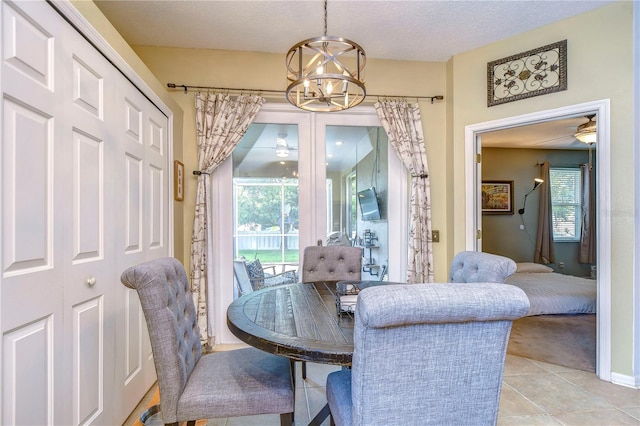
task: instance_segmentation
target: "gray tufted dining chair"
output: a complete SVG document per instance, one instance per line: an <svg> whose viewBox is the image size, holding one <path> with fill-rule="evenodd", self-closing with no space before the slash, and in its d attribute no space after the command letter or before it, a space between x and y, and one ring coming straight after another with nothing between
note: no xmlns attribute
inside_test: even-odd
<svg viewBox="0 0 640 426"><path fill-rule="evenodd" d="M165 424L177 425L184 421L193 426L198 419L220 418L265 414L280 414L281 425L291 425L293 421L294 403L294 392L290 362L285 358L263 352L254 348L216 352L203 355L194 303L183 265L176 258L160 258L131 267L123 272L121 280L124 285L137 291L147 324L157 373L161 412Z"/></svg>
<svg viewBox="0 0 640 426"><path fill-rule="evenodd" d="M310 282L356 280L361 280L362 254L362 249L357 247L345 246L335 246L309 246L304 248L303 255L303 261L301 273L301 278L302 282Z"/></svg>
<svg viewBox="0 0 640 426"><path fill-rule="evenodd" d="M309 246L304 248L303 255L303 261L301 271L301 280L304 283L317 282L328 282L335 283L339 281L354 280L360 280L362 268L362 249L357 247L332 245L330 246ZM302 361L302 378L306 380L306 363Z"/></svg>
<svg viewBox="0 0 640 426"><path fill-rule="evenodd" d="M511 285L492 283L470 283L466 285L451 283L435 284L416 284L370 287L362 290L358 297L354 328L354 348L352 368L330 373L327 378L326 393L333 424L341 426L412 425L496 425L506 352L512 321L525 315L529 308L529 301L523 290Z"/></svg>

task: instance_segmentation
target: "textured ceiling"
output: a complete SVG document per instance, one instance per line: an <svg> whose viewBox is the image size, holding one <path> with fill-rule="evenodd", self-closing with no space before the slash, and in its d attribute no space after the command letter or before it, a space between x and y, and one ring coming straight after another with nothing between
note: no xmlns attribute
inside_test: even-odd
<svg viewBox="0 0 640 426"><path fill-rule="evenodd" d="M327 35L343 37L354 41L363 47L368 58L419 61L446 61L452 56L608 4L612 1L551 0L539 1L520 0L498 1L393 0L381 1L357 0L329 0L327 8L328 22ZM130 45L139 45L284 53L297 42L309 38L324 35L324 2L320 0L261 0L257 1L227 0L192 1L188 0L95 0L97 5Z"/></svg>

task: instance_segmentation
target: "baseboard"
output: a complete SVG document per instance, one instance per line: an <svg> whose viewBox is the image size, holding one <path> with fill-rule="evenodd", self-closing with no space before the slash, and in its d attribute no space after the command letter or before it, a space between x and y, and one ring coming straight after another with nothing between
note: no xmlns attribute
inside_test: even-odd
<svg viewBox="0 0 640 426"><path fill-rule="evenodd" d="M640 389L640 377L636 377L625 375L620 374L612 372L611 375L611 382L615 384L636 389Z"/></svg>

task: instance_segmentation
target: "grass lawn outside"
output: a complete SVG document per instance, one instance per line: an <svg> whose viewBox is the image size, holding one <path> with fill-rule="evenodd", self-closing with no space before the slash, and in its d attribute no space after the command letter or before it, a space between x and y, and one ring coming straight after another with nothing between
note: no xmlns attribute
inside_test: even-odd
<svg viewBox="0 0 640 426"><path fill-rule="evenodd" d="M299 262L299 252L296 248L295 250L285 250L284 255L284 261L282 258L282 250L239 250L239 256L243 257L248 260L259 259L263 265L267 264L294 263Z"/></svg>

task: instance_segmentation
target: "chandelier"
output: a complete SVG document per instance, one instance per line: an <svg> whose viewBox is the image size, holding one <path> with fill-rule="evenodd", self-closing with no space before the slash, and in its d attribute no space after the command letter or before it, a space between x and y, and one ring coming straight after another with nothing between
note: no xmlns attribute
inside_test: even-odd
<svg viewBox="0 0 640 426"><path fill-rule="evenodd" d="M592 121L595 115L589 115L584 118L588 118L589 121L578 126L576 132L574 136L583 143L592 144L597 142L597 127L596 122Z"/></svg>
<svg viewBox="0 0 640 426"><path fill-rule="evenodd" d="M295 106L304 110L318 112L328 112L339 111L354 107L362 102L366 95L364 80L364 69L366 61L365 51L355 42L339 37L327 36L327 0L324 0L324 36L307 39L296 44L288 52L286 58L287 78L290 83L287 88L286 93L287 100Z"/></svg>

